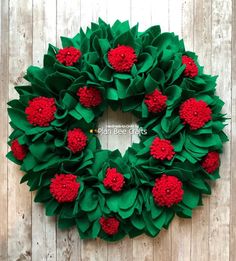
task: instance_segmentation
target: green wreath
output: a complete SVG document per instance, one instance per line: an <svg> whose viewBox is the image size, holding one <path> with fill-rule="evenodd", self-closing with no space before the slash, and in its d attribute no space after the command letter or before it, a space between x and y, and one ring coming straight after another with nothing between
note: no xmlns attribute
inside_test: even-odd
<svg viewBox="0 0 236 261"><path fill-rule="evenodd" d="M81 238L100 238L110 241L120 240L126 235L134 237L144 233L154 238L163 227L168 228L169 224L176 214L181 217L191 217L193 209L202 204L202 194L210 194L211 190L207 181L219 178L219 154L227 137L223 132L225 117L221 112L223 101L215 95L216 77L204 74L203 69L198 63L196 53L185 51L184 42L172 33L161 33L160 26L152 26L143 33L138 32L138 25L130 28L129 23L117 21L111 26L100 19L98 24L94 23L84 33L83 29L73 38L61 37L63 50L50 45L47 53L44 57L43 68L29 66L25 78L31 85L15 87L20 99L10 101L8 111L13 131L9 138L11 149L7 157L20 166L25 173L20 182L27 182L31 192L37 190L35 202L44 202L47 216L57 216L59 228L67 228L76 225ZM114 110L120 109L124 112L131 112L139 119L138 126L145 131L140 133L140 142L129 147L123 157L118 150L113 151L101 149L99 138L91 130L97 128L97 121L109 106Z"/></svg>

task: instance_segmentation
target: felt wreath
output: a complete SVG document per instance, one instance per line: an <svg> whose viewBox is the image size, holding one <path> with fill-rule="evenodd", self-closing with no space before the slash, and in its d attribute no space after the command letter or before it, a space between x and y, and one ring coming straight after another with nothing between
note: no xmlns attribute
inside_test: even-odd
<svg viewBox="0 0 236 261"><path fill-rule="evenodd" d="M98 24L94 23L84 33L83 29L73 38L61 37L63 49L49 45L48 53L44 57L43 68L29 66L25 78L31 85L15 87L20 99L10 100L8 111L13 131L9 138L10 151L6 157L21 166L21 170L25 172L21 182L27 182L31 192L37 190L35 202L44 202L47 216L57 216L59 228L67 228L76 225L81 238L100 238L110 241L116 241L127 235L134 237L144 233L154 238L163 227L167 227L176 214L181 217L191 217L193 209L202 204L202 194L211 194L210 184L206 181L219 178L220 153L223 143L227 141L227 137L223 132L225 117L221 112L223 101L215 95L216 77L204 74L203 69L198 63L196 54L185 50L183 41L172 33L161 33L160 26L152 26L143 33L138 32L138 25L130 28L129 23L117 21L111 26L100 19ZM140 134L140 142L129 147L123 157L118 150L112 151L102 149L97 135L89 130L96 129L98 119L109 106L114 110L119 108L124 112L132 112L138 119L138 126L146 131Z"/></svg>

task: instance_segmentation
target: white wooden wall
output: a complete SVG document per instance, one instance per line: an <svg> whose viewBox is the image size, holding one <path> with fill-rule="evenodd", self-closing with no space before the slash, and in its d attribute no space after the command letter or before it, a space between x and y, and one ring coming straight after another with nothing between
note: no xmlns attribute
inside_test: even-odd
<svg viewBox="0 0 236 261"><path fill-rule="evenodd" d="M236 261L236 166L235 162L236 154L236 20L236 0L80 0L0 0L1 19L0 44L1 56L1 75L0 98L1 111L0 118L0 143L0 261L21 261L25 260L42 261L46 260L57 261L91 260L106 261L126 260L195 261ZM218 82L218 93L226 102L225 111L232 120L225 129L230 137L230 141L225 147L221 169L222 179L213 185L213 196L204 199L204 207L200 207L194 212L192 220L186 220L175 218L168 231L162 231L155 240L145 236L141 236L135 239L125 239L118 243L107 243L100 240L81 241L75 229L63 232L57 229L53 218L45 217L42 206L34 204L32 200L33 196L29 193L26 185L18 185L22 174L16 166L6 160L4 156L8 150L6 142L10 129L6 112L6 102L10 99L18 97L12 87L23 82L22 76L29 64L42 65L42 59L48 43L60 46L59 35L72 36L79 31L81 25L84 29L92 21L97 21L98 16L111 23L117 19L124 20L129 19L132 25L139 21L141 31L154 24L160 24L163 31L173 31L184 38L187 48L196 51L199 55L201 63L205 65L207 72L220 75ZM102 146L112 149L118 148L123 152L136 137L126 136L110 136L101 136ZM101 126L108 124L127 124L135 122L130 114L115 113L109 110L101 121Z"/></svg>

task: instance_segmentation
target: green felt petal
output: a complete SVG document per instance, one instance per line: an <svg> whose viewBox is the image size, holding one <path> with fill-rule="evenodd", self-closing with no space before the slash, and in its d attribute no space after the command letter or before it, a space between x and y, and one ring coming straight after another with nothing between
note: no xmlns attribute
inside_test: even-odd
<svg viewBox="0 0 236 261"><path fill-rule="evenodd" d="M197 190L193 190L189 189L186 185L184 188L183 203L189 207L191 208L195 208L198 205L199 201L199 192L195 191Z"/></svg>
<svg viewBox="0 0 236 261"><path fill-rule="evenodd" d="M138 189L129 189L131 190L124 191L122 194L121 199L120 197L119 207L122 209L127 209L131 207L134 203L136 199L138 191L136 190Z"/></svg>
<svg viewBox="0 0 236 261"><path fill-rule="evenodd" d="M81 198L80 203L81 209L84 211L90 211L94 210L97 206L98 202L98 197L95 191L96 190L91 189L87 189L85 194L83 198Z"/></svg>

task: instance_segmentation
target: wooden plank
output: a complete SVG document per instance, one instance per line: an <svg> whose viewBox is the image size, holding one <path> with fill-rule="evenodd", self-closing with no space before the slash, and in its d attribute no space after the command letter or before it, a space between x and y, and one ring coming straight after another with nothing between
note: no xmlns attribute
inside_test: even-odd
<svg viewBox="0 0 236 261"><path fill-rule="evenodd" d="M33 64L41 67L43 63L43 56L46 52L48 43L56 44L56 0L46 1L37 0L33 0ZM32 197L32 260L56 260L56 231L55 218L46 217L45 212L43 205L39 204L35 204Z"/></svg>
<svg viewBox="0 0 236 261"><path fill-rule="evenodd" d="M211 10L211 1L209 0L206 1L202 0L195 0L194 5L194 42L194 50L199 57L200 64L204 65L205 69L205 73L211 73ZM209 226L208 222L209 218L209 197L204 197L203 202L205 206L197 208L193 213L192 222L191 254L191 260L201 261L208 260L209 244L208 246Z"/></svg>
<svg viewBox="0 0 236 261"><path fill-rule="evenodd" d="M232 119L231 134L231 185L231 193L230 198L231 196L230 213L230 261L232 261L236 260L236 252L235 248L236 242L236 203L235 205L236 199L236 195L234 191L236 187L236 176L235 174L236 164L234 159L236 158L236 55L232 55L232 64L231 68L232 84L232 107L231 111L232 115L231 114ZM232 5L233 3L232 26L232 40L231 44L232 48L232 54L236 54L236 1L234 0L233 0Z"/></svg>
<svg viewBox="0 0 236 261"><path fill-rule="evenodd" d="M26 185L20 185L19 182L22 174L19 170L19 167L9 161L8 166L8 245L8 260L31 260L31 196ZM18 97L13 87L24 82L22 78L28 65L32 64L32 0L9 0L9 15L10 19L9 28L9 79L10 83L9 88L9 99L17 98Z"/></svg>
<svg viewBox="0 0 236 261"><path fill-rule="evenodd" d="M74 0L69 2L62 0L57 0L57 29L56 33L57 37L57 46L61 48L60 36L72 37L79 32L80 25L80 19L79 15L80 11L80 0ZM65 261L63 260L69 261L76 260L76 261L80 260L80 241L78 235L77 229L73 228L69 230L60 230L58 227L57 232L57 260L60 261Z"/></svg>
<svg viewBox="0 0 236 261"><path fill-rule="evenodd" d="M171 260L171 227L167 230L162 230L158 236L154 239L154 260L158 260L167 261ZM161 27L162 32L168 32L169 30L169 17L168 19L169 11L169 2L167 1L156 0L152 0L152 24L155 25L159 24Z"/></svg>
<svg viewBox="0 0 236 261"><path fill-rule="evenodd" d="M225 102L223 112L226 112L228 117L231 117L231 59L232 51L231 53L232 8L232 4L231 0L219 1L221 0L212 0L212 74L219 74L217 92ZM221 158L222 164L220 170L222 179L214 185L213 193L210 199L210 227L209 250L209 260L229 260L229 236L230 208L230 174L231 152L230 143L227 143L224 148L224 152ZM225 130L230 138L231 131L231 122L229 120Z"/></svg>
<svg viewBox="0 0 236 261"><path fill-rule="evenodd" d="M106 0L101 2L102 1L96 0L81 0L81 12L80 10L81 16L81 25L84 30L87 26L90 26L91 22L96 22L98 21L98 17L100 17L105 20L106 20ZM82 260L91 261L96 260L100 261L107 260L107 242L104 241L100 239L97 239L93 240L85 240L81 241L81 256ZM99 121L99 125L98 126L99 128L106 127L107 125L107 112L105 112L103 116ZM107 135L98 135L103 148L107 148L108 147L107 140Z"/></svg>
<svg viewBox="0 0 236 261"><path fill-rule="evenodd" d="M174 31L174 33L179 35L180 39L182 36L188 50L193 50L193 0L189 1L184 1L178 0L180 1L169 0L169 21L170 31ZM190 256L191 250L190 251L191 243L191 223L192 223L190 219L186 219L175 217L171 228L172 230L172 260L177 260L186 261L190 260Z"/></svg>
<svg viewBox="0 0 236 261"><path fill-rule="evenodd" d="M8 54L8 37L9 33L8 22L8 1L1 1L0 4L0 36L1 40L0 45L0 53L1 57L0 66L1 77L0 84L0 110L1 112L0 117L0 121L2 126L8 126L8 119L6 111L6 104L8 100ZM0 185L0 199L1 197L0 206L1 211L0 214L1 225L0 228L0 260L4 261L7 260L7 243L8 239L7 230L7 199L8 201L7 192L7 159L5 156L9 147L5 144L8 134L8 128L6 127L5 128L1 127L0 130L0 140L5 143L0 147L1 160L0 165Z"/></svg>
<svg viewBox="0 0 236 261"><path fill-rule="evenodd" d="M152 24L155 25L160 25L161 27L162 32L167 32L169 29L169 23L168 19L169 9L169 5L168 1L156 0L151 0L151 9L152 11L151 16Z"/></svg>

